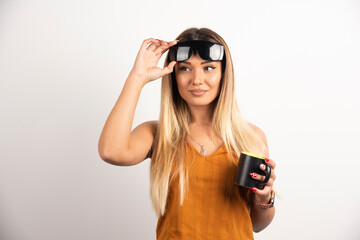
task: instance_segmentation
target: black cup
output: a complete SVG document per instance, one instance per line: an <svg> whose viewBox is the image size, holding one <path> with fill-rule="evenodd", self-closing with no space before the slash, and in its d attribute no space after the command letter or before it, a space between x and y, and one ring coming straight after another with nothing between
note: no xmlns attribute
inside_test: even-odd
<svg viewBox="0 0 360 240"><path fill-rule="evenodd" d="M255 154L245 152L241 152L241 153L238 165L237 173L235 179L235 183L242 186L249 188L253 188L254 187L259 189L263 189L265 184L267 183L270 178L271 173L271 169L270 165L265 162L265 157L260 156ZM250 173L256 173L263 176L264 172L260 168L261 163L262 165L263 163L266 167L266 173L264 181L262 182L251 177Z"/></svg>

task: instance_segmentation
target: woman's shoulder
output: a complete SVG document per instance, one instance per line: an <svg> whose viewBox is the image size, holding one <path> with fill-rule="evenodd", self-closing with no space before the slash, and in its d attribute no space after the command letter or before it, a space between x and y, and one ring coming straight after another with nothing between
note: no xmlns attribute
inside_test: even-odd
<svg viewBox="0 0 360 240"><path fill-rule="evenodd" d="M261 128L254 124L249 122L247 122L253 131L257 132L258 133L263 132L261 129Z"/></svg>
<svg viewBox="0 0 360 240"><path fill-rule="evenodd" d="M267 143L266 136L264 132L261 128L256 125L252 123L248 122L248 123L251 128L263 142Z"/></svg>
<svg viewBox="0 0 360 240"><path fill-rule="evenodd" d="M155 134L158 124L158 121L156 120L151 120L153 121L148 121L141 123L138 127L142 129L146 130L154 134L153 135Z"/></svg>
<svg viewBox="0 0 360 240"><path fill-rule="evenodd" d="M154 129L156 129L158 125L158 120L150 120L152 121L147 121L143 123L146 124L150 127Z"/></svg>

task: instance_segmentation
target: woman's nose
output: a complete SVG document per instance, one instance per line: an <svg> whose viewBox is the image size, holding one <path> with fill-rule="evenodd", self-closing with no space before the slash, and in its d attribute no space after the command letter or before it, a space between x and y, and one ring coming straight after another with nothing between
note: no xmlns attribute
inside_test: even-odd
<svg viewBox="0 0 360 240"><path fill-rule="evenodd" d="M193 72L192 79L192 84L197 85L199 85L203 83L203 77L201 71L202 70L196 70Z"/></svg>

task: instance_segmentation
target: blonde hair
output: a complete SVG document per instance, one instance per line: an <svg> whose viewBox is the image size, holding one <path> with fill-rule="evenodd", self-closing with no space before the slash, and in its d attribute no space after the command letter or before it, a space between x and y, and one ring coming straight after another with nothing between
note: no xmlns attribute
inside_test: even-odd
<svg viewBox="0 0 360 240"><path fill-rule="evenodd" d="M190 112L186 102L181 97L178 91L174 72L171 74L167 75L162 78L161 96L161 107L158 125L155 135L151 158L150 173L150 197L157 217L165 215L166 210L169 187L175 176L179 175L180 206L182 205L189 181L188 176L188 148L186 144L186 137L189 132ZM232 161L236 164L235 158L239 158L241 151L250 152L265 156L266 148L264 144L246 121L242 117L238 108L235 97L234 74L233 65L229 49L225 41L218 34L207 28L189 28L180 34L176 39L180 41L193 40L204 40L218 43L224 46L225 54L225 59L223 67L219 96L212 102L211 115L212 129L214 134L222 139ZM168 65L168 57L166 57L164 66Z"/></svg>

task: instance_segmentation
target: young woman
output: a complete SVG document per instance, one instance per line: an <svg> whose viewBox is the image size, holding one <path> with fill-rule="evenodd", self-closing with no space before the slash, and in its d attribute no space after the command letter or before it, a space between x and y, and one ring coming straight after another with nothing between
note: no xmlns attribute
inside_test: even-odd
<svg viewBox="0 0 360 240"><path fill-rule="evenodd" d="M144 41L139 51L134 64L121 93L105 124L99 140L99 153L102 159L111 164L122 166L135 165L151 157L150 176L150 191L152 203L158 218L156 233L158 239L217 239L253 239L253 232L259 232L268 226L274 217L275 209L273 205L273 183L275 179L275 162L269 158L267 140L262 130L242 118L235 99L233 66L230 52L226 43L218 34L207 28L190 28L181 33L173 42L150 38ZM242 151L249 152L264 156L272 169L270 179L263 189L249 189L233 184L239 157ZM143 85L162 77L160 120L144 122L131 131L134 113ZM164 68L157 67L159 59L168 50ZM265 177L254 173L249 173L253 178L261 181ZM265 165L259 167L265 172Z"/></svg>

